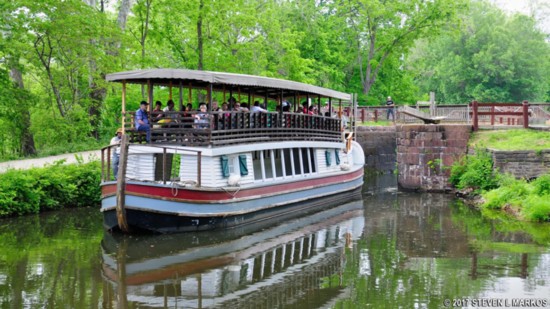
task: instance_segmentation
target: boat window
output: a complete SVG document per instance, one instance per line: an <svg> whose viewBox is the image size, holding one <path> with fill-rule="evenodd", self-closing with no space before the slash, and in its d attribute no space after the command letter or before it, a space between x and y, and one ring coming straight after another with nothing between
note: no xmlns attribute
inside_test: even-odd
<svg viewBox="0 0 550 309"><path fill-rule="evenodd" d="M300 149L303 163L304 173L304 174L311 173L311 163L309 153L309 149L307 148L302 148Z"/></svg>
<svg viewBox="0 0 550 309"><path fill-rule="evenodd" d="M325 159L327 167L330 166L331 166L332 160L331 156L331 152L327 150L325 152Z"/></svg>
<svg viewBox="0 0 550 309"><path fill-rule="evenodd" d="M283 155L285 163L285 174L288 176L293 176L294 174L294 163L292 155L292 150L290 149L283 149Z"/></svg>
<svg viewBox="0 0 550 309"><path fill-rule="evenodd" d="M274 178L274 165L272 161L272 156L271 154L272 150L264 150L266 151L262 151L264 155L263 167L265 171L265 175L264 179L270 179Z"/></svg>
<svg viewBox="0 0 550 309"><path fill-rule="evenodd" d="M227 165L228 167L229 175L241 175L240 165L239 156L233 155L235 156L229 156ZM246 161L245 159L245 163L246 165ZM246 155L245 158L246 160Z"/></svg>
<svg viewBox="0 0 550 309"><path fill-rule="evenodd" d="M309 148L310 158L311 165L311 169L312 173L316 173L317 171L316 167L317 161L315 158L315 149L311 148Z"/></svg>
<svg viewBox="0 0 550 309"><path fill-rule="evenodd" d="M303 166L302 158L302 154L299 148L295 148L297 149L293 149L292 154L293 152L294 168L294 175L298 175L302 174Z"/></svg>
<svg viewBox="0 0 550 309"><path fill-rule="evenodd" d="M337 149L335 149L335 153L336 165L339 165L340 163L339 150Z"/></svg>
<svg viewBox="0 0 550 309"><path fill-rule="evenodd" d="M283 174L284 168L283 164L284 164L282 157L282 150L280 149L276 149L278 150L274 150L274 156L275 170L275 174L277 178L282 177L286 176L284 175Z"/></svg>

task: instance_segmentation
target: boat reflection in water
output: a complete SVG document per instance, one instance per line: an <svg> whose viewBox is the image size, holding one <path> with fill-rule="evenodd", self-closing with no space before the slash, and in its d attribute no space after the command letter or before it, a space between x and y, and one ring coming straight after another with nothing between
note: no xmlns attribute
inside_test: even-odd
<svg viewBox="0 0 550 309"><path fill-rule="evenodd" d="M355 201L301 218L282 222L264 222L263 226L246 226L238 229L166 235L130 236L106 234L102 243L103 255L103 275L107 283L104 304L123 308L136 306L182 308L271 308L284 306L303 307L313 300L320 305L331 302L345 294L344 289L326 278L342 275L346 260L344 252L362 234L364 226L363 200ZM323 293L316 293L323 282Z"/></svg>

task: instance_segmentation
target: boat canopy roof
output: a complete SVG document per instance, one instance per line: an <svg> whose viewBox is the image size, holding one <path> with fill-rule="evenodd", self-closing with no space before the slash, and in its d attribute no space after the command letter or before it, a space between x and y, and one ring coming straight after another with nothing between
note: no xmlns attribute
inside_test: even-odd
<svg viewBox="0 0 550 309"><path fill-rule="evenodd" d="M280 79L249 75L241 74L204 71L181 69L149 69L145 70L137 70L108 74L105 80L113 82L122 82L138 84L146 84L150 81L153 85L178 86L198 88L204 88L211 84L216 90L238 87L239 91L270 96L279 96L282 92L285 96L294 95L305 96L303 95L319 96L347 101L351 101L351 95L346 93L298 82Z"/></svg>

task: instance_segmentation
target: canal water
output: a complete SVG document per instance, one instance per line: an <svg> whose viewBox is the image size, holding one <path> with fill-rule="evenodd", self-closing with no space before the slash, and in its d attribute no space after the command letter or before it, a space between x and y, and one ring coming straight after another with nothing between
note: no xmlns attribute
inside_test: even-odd
<svg viewBox="0 0 550 309"><path fill-rule="evenodd" d="M123 236L104 233L101 224L102 218L97 208L78 209L10 219L0 221L0 308L366 308L508 307L529 304L550 308L550 224L528 224L496 216L490 220L448 195L398 192L394 175L367 176L361 199L286 222L276 222L226 231L148 236Z"/></svg>

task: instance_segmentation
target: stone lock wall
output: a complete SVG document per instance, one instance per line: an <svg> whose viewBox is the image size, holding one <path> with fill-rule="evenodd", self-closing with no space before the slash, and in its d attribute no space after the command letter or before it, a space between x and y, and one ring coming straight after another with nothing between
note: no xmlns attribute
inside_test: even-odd
<svg viewBox="0 0 550 309"><path fill-rule="evenodd" d="M398 183L401 188L409 190L414 190L440 192L449 190L451 187L448 181L450 171L449 168L454 162L467 153L468 147L468 142L471 131L471 125L433 124L396 125L396 132L398 175Z"/></svg>
<svg viewBox="0 0 550 309"><path fill-rule="evenodd" d="M492 153L493 163L493 167L502 173L507 173L511 174L517 178L531 179L550 172L550 150L534 151L505 151L489 149Z"/></svg>
<svg viewBox="0 0 550 309"><path fill-rule="evenodd" d="M396 128L393 126L358 126L356 133L356 140L363 148L365 155L365 161L367 169L378 172L387 173L392 173L396 168Z"/></svg>

